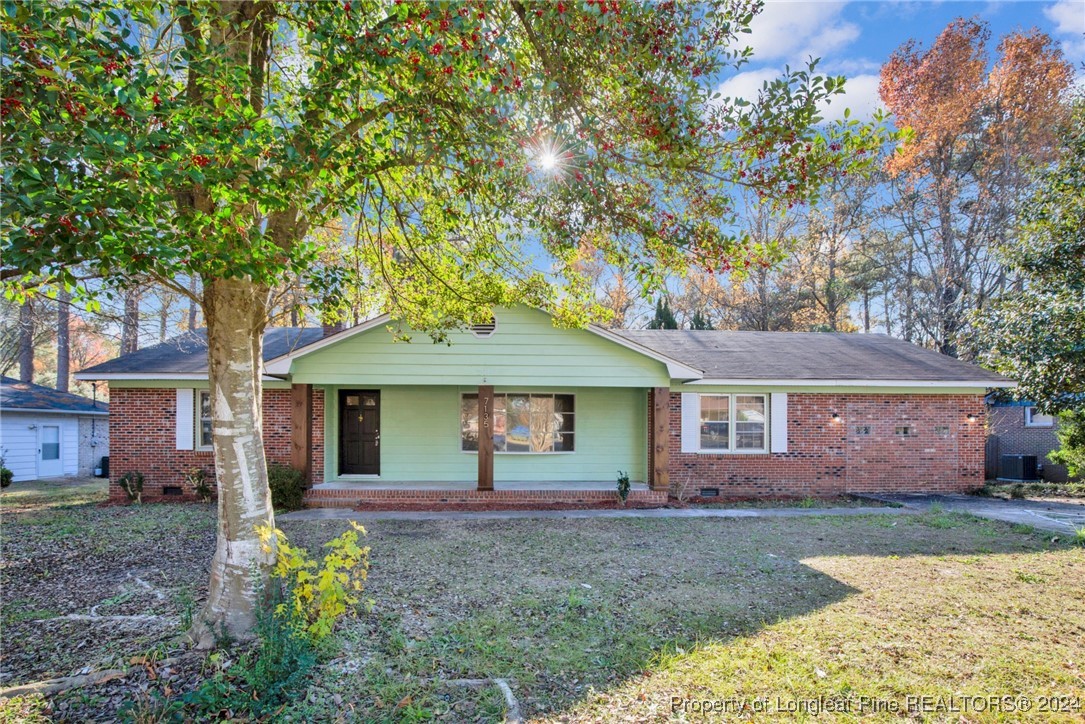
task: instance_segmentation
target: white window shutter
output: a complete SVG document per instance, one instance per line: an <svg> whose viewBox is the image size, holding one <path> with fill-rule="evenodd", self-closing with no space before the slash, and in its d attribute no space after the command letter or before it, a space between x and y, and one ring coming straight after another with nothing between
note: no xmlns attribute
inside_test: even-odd
<svg viewBox="0 0 1085 724"><path fill-rule="evenodd" d="M786 453L788 449L787 440L787 393L773 393L770 397L770 453Z"/></svg>
<svg viewBox="0 0 1085 724"><path fill-rule="evenodd" d="M681 398L681 453L698 452L700 448L700 395L696 393L682 393Z"/></svg>
<svg viewBox="0 0 1085 724"><path fill-rule="evenodd" d="M176 450L194 450L194 431L195 427L194 414L194 391L190 388L177 388L176 393L176 419L175 423L176 443Z"/></svg>

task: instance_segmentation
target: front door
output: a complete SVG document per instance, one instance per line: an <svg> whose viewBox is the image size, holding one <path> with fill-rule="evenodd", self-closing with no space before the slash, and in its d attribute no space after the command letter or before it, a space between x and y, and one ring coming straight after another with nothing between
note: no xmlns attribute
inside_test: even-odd
<svg viewBox="0 0 1085 724"><path fill-rule="evenodd" d="M379 475L380 471L379 450L380 438L380 391L341 390L339 394L340 434L339 474L348 475Z"/></svg>
<svg viewBox="0 0 1085 724"><path fill-rule="evenodd" d="M63 475L63 463L61 451L61 437L59 425L41 425L39 431L39 449L38 476L42 478L57 477Z"/></svg>

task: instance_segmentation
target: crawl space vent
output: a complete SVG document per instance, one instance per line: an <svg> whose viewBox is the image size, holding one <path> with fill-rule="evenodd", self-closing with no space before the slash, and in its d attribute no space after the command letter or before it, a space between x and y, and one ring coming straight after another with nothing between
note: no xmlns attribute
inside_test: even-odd
<svg viewBox="0 0 1085 724"><path fill-rule="evenodd" d="M717 487L705 487L700 489L700 497L719 497L720 493L720 489Z"/></svg>
<svg viewBox="0 0 1085 724"><path fill-rule="evenodd" d="M182 488L178 486L163 486L162 491L162 496L181 496L183 493Z"/></svg>

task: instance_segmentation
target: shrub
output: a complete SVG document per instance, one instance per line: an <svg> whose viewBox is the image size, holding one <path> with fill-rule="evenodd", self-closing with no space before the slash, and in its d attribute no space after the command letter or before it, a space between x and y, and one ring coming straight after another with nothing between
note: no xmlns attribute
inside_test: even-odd
<svg viewBox="0 0 1085 724"><path fill-rule="evenodd" d="M1059 449L1050 453L1048 457L1053 463L1065 465L1070 476L1075 478L1085 476L1085 408L1062 412L1059 416L1059 425L1056 432L1060 445Z"/></svg>
<svg viewBox="0 0 1085 724"><path fill-rule="evenodd" d="M352 528L324 546L329 549L321 565L309 557L306 550L292 546L282 531L265 526L258 526L257 530L264 552L276 552L276 561L273 571L273 581L278 581L286 600L275 608L279 614L288 614L293 623L314 642L318 643L329 635L338 619L348 613L356 613L368 572L370 548L359 546L359 536L365 536L365 528L352 521Z"/></svg>
<svg viewBox="0 0 1085 724"><path fill-rule="evenodd" d="M628 473L618 470L617 486L617 490L619 498L623 505L624 505L628 498L630 490L630 479Z"/></svg>
<svg viewBox="0 0 1085 724"><path fill-rule="evenodd" d="M255 633L258 642L252 649L240 655L236 662L230 663L219 653L210 654L209 663L213 670L197 690L183 697L185 704L199 720L258 720L274 716L279 709L305 692L308 674L317 661L312 641L297 625L290 610L285 607L282 588L274 583L266 593L266 605L257 607Z"/></svg>
<svg viewBox="0 0 1085 724"><path fill-rule="evenodd" d="M275 510L297 510L303 507L302 501L306 487L304 474L300 471L285 465L277 464L271 464L268 468L268 478L272 501L272 505Z"/></svg>
<svg viewBox="0 0 1085 724"><path fill-rule="evenodd" d="M13 471L0 465L0 488L5 488L11 485L13 481Z"/></svg>
<svg viewBox="0 0 1085 724"><path fill-rule="evenodd" d="M211 476L207 471L201 468L192 468L185 474L185 481L190 487L194 493L202 502L206 503L210 501L213 492L210 484Z"/></svg>
<svg viewBox="0 0 1085 724"><path fill-rule="evenodd" d="M117 483L125 493L131 502L140 503L144 484L144 477L142 473L135 471L131 471L121 476Z"/></svg>

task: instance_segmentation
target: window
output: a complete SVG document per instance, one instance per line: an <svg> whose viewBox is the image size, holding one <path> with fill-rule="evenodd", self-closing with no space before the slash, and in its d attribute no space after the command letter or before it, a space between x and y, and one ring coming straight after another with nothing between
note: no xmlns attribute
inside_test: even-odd
<svg viewBox="0 0 1085 724"><path fill-rule="evenodd" d="M211 449L213 444L212 439L211 396L208 390L197 390L197 424L196 435L197 447L203 449Z"/></svg>
<svg viewBox="0 0 1085 724"><path fill-rule="evenodd" d="M499 393L494 395L493 432L495 452L516 453L545 453L572 452L574 448L574 396L566 394ZM461 450L477 452L479 436L478 394L463 394L461 401Z"/></svg>
<svg viewBox="0 0 1085 724"><path fill-rule="evenodd" d="M862 426L856 426L855 431L856 436L866 436L871 434L871 430L870 426L864 425Z"/></svg>
<svg viewBox="0 0 1085 724"><path fill-rule="evenodd" d="M950 434L950 427L945 425L934 426L934 431L935 435L942 437L948 437Z"/></svg>
<svg viewBox="0 0 1085 724"><path fill-rule="evenodd" d="M767 396L763 395L700 395L700 450L711 451L760 452L766 449Z"/></svg>
<svg viewBox="0 0 1085 724"><path fill-rule="evenodd" d="M913 434L913 427L909 425L899 425L895 427L895 434L901 436L909 436Z"/></svg>
<svg viewBox="0 0 1085 724"><path fill-rule="evenodd" d="M46 461L60 460L60 427L47 425L42 427L41 460Z"/></svg>
<svg viewBox="0 0 1085 724"><path fill-rule="evenodd" d="M1038 412L1036 406L1027 406L1025 409L1025 427L1052 427L1054 424L1054 417L1051 415L1046 415Z"/></svg>

